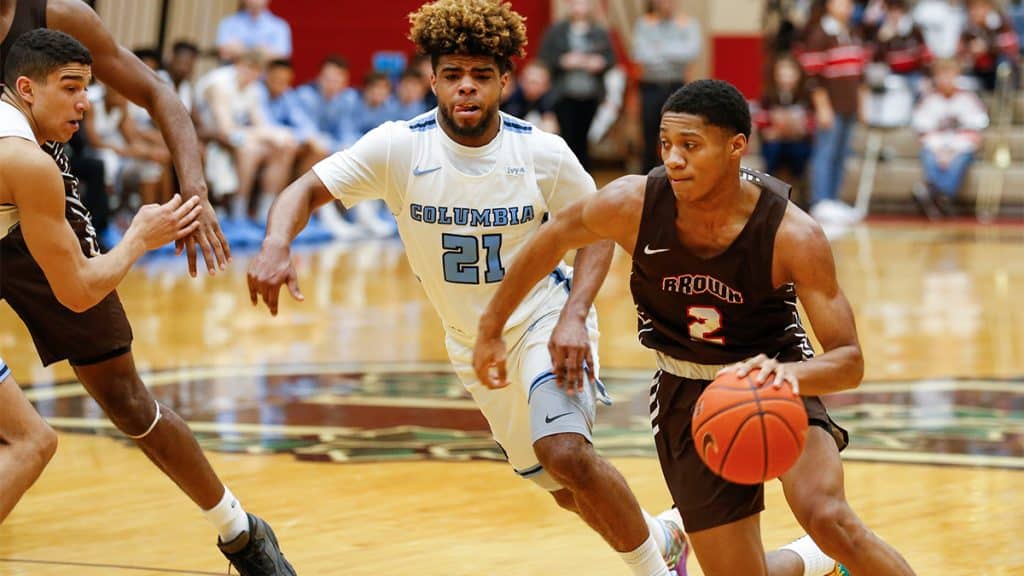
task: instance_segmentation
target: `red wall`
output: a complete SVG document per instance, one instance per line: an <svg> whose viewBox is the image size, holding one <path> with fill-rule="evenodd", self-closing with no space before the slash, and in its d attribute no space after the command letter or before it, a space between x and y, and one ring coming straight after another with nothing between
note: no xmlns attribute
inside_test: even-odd
<svg viewBox="0 0 1024 576"><path fill-rule="evenodd" d="M289 22L292 28L293 44L293 57L298 83L305 82L316 75L320 62L327 54L338 53L350 62L353 84L359 85L370 66L371 55L376 51L387 50L401 51L411 56L415 51L407 36L409 29L408 14L423 4L423 0L286 0L272 3L271 10ZM551 19L551 0L511 0L513 8L526 17L529 40L527 59L531 58L538 51L543 33Z"/></svg>
<svg viewBox="0 0 1024 576"><path fill-rule="evenodd" d="M732 82L749 99L756 99L760 97L762 86L763 64L763 41L761 36L741 35L732 36L722 35L715 35L712 40L713 69L711 77Z"/></svg>

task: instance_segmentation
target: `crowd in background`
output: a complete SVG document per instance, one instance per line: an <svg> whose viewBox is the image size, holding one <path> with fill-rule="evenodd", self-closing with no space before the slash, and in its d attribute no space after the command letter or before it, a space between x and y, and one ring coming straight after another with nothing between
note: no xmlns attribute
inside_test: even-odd
<svg viewBox="0 0 1024 576"><path fill-rule="evenodd" d="M911 192L928 217L947 215L978 151L989 116L975 90L993 90L1001 63L1016 71L1020 56L1016 26L1024 25L1024 6L1018 0L1004 9L994 0L767 0L765 14L765 76L762 97L752 103L757 145L765 170L806 188L804 203L821 222L850 224L865 215L839 199L853 134L859 125L912 128L920 133L924 180ZM315 79L295 87L290 24L271 13L268 0L243 0L241 9L220 22L214 52L187 41L175 42L166 63L157 50L137 50L137 55L173 86L191 113L201 140L209 184L229 241L236 246L260 244L270 204L288 183L324 157L346 148L382 122L410 119L435 107L429 59L389 53L354 88L347 60L339 54L325 57ZM587 169L593 168L590 149L621 116L627 83L635 90L639 106L635 164L645 172L660 164L657 147L660 107L669 94L693 78L693 63L700 58L703 42L701 22L677 9L674 0L650 0L645 13L634 24L631 46L620 46L614 33L595 17L593 0L566 0L566 18L551 23L534 58L520 64L502 98L502 110L560 134ZM76 163L98 228L109 248L138 205L168 199L175 187L169 151L146 111L99 85L92 90L93 109L74 145ZM392 236L397 226L381 202L362 204L347 212L337 202L320 209L299 241ZM222 64L196 79L197 62L211 54Z"/></svg>

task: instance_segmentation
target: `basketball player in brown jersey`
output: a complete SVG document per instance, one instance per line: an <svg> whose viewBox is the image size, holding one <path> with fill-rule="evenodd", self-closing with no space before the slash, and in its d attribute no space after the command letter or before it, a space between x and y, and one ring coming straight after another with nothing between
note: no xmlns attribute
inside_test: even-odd
<svg viewBox="0 0 1024 576"><path fill-rule="evenodd" d="M10 305L28 328L44 366L67 359L81 382L119 430L133 439L143 452L189 496L217 531L219 548L243 576L295 574L280 551L275 537L266 521L247 513L229 489L217 477L185 422L167 407L157 403L137 373L131 349L132 330L116 292L111 292L94 306L76 311L63 305L26 242L25 233L19 225L0 240L0 297ZM174 156L184 197L200 197L200 225L192 237L204 230L206 240L198 239L210 272L227 262L229 254L208 202L195 133L188 115L176 94L133 54L117 44L95 12L80 0L0 0L0 60L7 75L9 57L18 39L33 29L47 28L59 30L75 38L91 52L93 73L102 81L148 109L160 126ZM61 143L47 142L43 147L61 169L65 193L64 202L65 218L78 237L82 253L87 257L98 257L95 233L78 193L78 180L68 172L68 160ZM194 273L195 245L190 250L190 271Z"/></svg>
<svg viewBox="0 0 1024 576"><path fill-rule="evenodd" d="M660 370L652 388L652 423L663 472L702 568L707 576L833 574L849 573L876 576L914 574L907 562L891 547L866 528L845 500L840 452L847 435L831 421L817 396L857 387L863 374L863 363L852 312L837 283L831 249L819 225L787 199L788 187L779 180L739 167L750 135L750 111L742 94L727 82L701 79L673 93L662 109L660 148L664 164L646 176L625 176L557 213L519 253L480 322L473 365L483 383L504 387L505 344L500 337L502 326L523 295L571 249L612 238L633 257L631 290L638 309L640 342L656 351ZM766 556L760 538L759 516L763 508L763 487L732 484L712 473L701 461L691 437L690 423L694 402L721 370L754 371L758 384L779 386L788 383L802 394L811 424L800 460L780 478L790 508L809 536ZM824 353L814 357L796 310L798 294ZM563 375L566 386L578 386L583 364L574 362Z"/></svg>

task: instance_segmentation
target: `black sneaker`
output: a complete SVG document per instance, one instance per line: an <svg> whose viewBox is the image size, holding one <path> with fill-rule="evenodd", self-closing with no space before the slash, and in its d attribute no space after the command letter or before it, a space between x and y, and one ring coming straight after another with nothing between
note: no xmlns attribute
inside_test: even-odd
<svg viewBox="0 0 1024 576"><path fill-rule="evenodd" d="M296 576L296 572L280 551L276 537L270 526L262 519L248 512L249 530L238 536L230 542L222 543L218 537L218 547L241 576Z"/></svg>

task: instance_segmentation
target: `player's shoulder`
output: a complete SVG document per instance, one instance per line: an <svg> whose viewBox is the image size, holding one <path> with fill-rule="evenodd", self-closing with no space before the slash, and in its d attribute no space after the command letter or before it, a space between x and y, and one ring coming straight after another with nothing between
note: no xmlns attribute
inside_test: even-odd
<svg viewBox="0 0 1024 576"><path fill-rule="evenodd" d="M4 167L0 174L6 186L13 188L12 184L23 184L27 182L32 182L34 191L40 181L49 178L60 178L60 171L52 157L48 154L35 142L19 137L13 136L0 138L0 164Z"/></svg>
<svg viewBox="0 0 1024 576"><path fill-rule="evenodd" d="M743 166L740 169L740 175L741 179L750 182L762 189L767 190L784 198L789 199L792 191L792 186L784 181L780 179L763 172Z"/></svg>
<svg viewBox="0 0 1024 576"><path fill-rule="evenodd" d="M599 190L598 195L600 202L619 207L626 213L632 209L638 207L642 210L647 181L647 175L624 175L610 182Z"/></svg>
<svg viewBox="0 0 1024 576"><path fill-rule="evenodd" d="M394 130L401 133L414 134L425 134L439 129L437 118L437 109L434 108L411 119L391 122L386 122L384 126L390 125L389 130Z"/></svg>
<svg viewBox="0 0 1024 576"><path fill-rule="evenodd" d="M815 219L793 202L788 202L785 213L777 231L775 243L777 251L799 257L820 248L824 247L828 249L830 245L822 227Z"/></svg>

